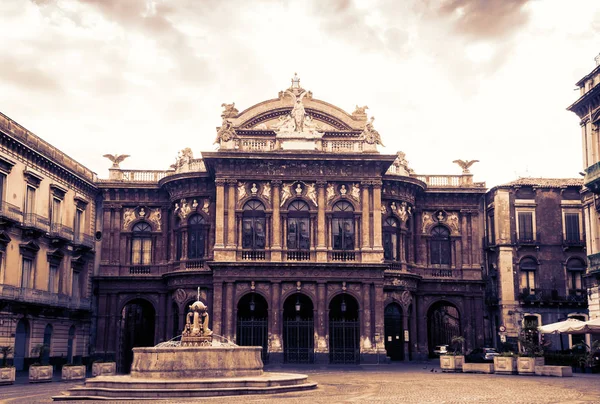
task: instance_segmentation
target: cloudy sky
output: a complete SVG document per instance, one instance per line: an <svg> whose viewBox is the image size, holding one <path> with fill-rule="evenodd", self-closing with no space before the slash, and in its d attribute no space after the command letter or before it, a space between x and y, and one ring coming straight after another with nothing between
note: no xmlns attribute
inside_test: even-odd
<svg viewBox="0 0 600 404"><path fill-rule="evenodd" d="M278 91L288 88L294 72L298 72L303 87L313 92L313 96L352 112L356 105L367 105L385 145L383 153L405 152L412 168L420 174L458 174L462 171L452 160L480 159L471 169L477 181L486 181L489 187L524 176L578 177L582 167L580 130L577 117L565 109L580 96L573 84L595 67L594 58L600 51L600 2L596 0L263 0L1 0L0 5L0 37L3 45L0 60L0 111L96 172L102 178L107 178L110 162L101 156L106 153L131 154L121 167L132 169L167 169L182 148L191 147L195 155L214 149L215 128L221 124L221 104L234 102L240 111L263 100L276 98Z"/></svg>

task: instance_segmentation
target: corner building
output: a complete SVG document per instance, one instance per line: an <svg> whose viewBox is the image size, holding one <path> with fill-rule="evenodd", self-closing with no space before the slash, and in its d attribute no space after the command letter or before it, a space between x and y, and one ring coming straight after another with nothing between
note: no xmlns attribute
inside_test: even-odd
<svg viewBox="0 0 600 404"><path fill-rule="evenodd" d="M263 345L263 358L271 363L353 363L419 359L429 355L437 344L449 343L454 335L464 335L466 350L484 344L484 284L482 280L484 183L474 183L468 169L458 176L417 175L409 168L403 153L384 155L376 151L382 140L362 107L350 114L335 106L314 98L294 77L291 87L274 98L239 112L233 104L223 104L222 125L217 130L218 152L205 152L196 159L190 149L183 149L170 171L121 170L115 163L107 180L98 180L102 234L98 275L95 279L98 295L97 354L116 357L121 371L128 372L132 347L156 344L181 334L187 306L198 297L209 307L213 333L241 345Z"/></svg>

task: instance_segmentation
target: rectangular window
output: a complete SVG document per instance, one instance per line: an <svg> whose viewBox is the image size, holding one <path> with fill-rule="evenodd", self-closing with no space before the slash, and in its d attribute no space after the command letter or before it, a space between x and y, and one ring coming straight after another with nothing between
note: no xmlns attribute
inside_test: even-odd
<svg viewBox="0 0 600 404"><path fill-rule="evenodd" d="M521 271L521 286L523 289L524 294L535 294L535 271Z"/></svg>
<svg viewBox="0 0 600 404"><path fill-rule="evenodd" d="M151 260L151 250L152 242L150 238L134 238L132 241L132 265L141 265L150 264Z"/></svg>
<svg viewBox="0 0 600 404"><path fill-rule="evenodd" d="M30 215L35 213L35 198L36 190L35 188L31 186L27 186L25 198L24 209L24 214L26 215Z"/></svg>
<svg viewBox="0 0 600 404"><path fill-rule="evenodd" d="M49 266L48 291L48 292L53 293L58 293L58 278L59 268L57 265L51 264Z"/></svg>
<svg viewBox="0 0 600 404"><path fill-rule="evenodd" d="M488 227L487 229L488 233L487 237L488 241L489 244L494 245L495 243L495 228L494 217L493 213L488 215Z"/></svg>
<svg viewBox="0 0 600 404"><path fill-rule="evenodd" d="M72 298L77 299L80 297L80 273L81 272L73 270L72 285Z"/></svg>
<svg viewBox="0 0 600 404"><path fill-rule="evenodd" d="M31 259L27 258L23 258L22 261L22 272L21 287L24 288L31 288L31 276L32 272L33 262Z"/></svg>
<svg viewBox="0 0 600 404"><path fill-rule="evenodd" d="M74 222L74 228L73 228L75 240L81 240L81 228L83 215L83 211L82 210L77 208L75 213Z"/></svg>
<svg viewBox="0 0 600 404"><path fill-rule="evenodd" d="M54 228L57 229L57 225L61 225L61 200L56 198L52 198L51 218L51 222Z"/></svg>
<svg viewBox="0 0 600 404"><path fill-rule="evenodd" d="M570 242L579 242L580 240L579 217L579 213L564 213L565 225L565 241Z"/></svg>
<svg viewBox="0 0 600 404"><path fill-rule="evenodd" d="M0 199L2 202L2 206L3 204L4 206L5 197L4 199L5 190L6 176L4 173L0 173ZM4 208L3 206L1 207Z"/></svg>
<svg viewBox="0 0 600 404"><path fill-rule="evenodd" d="M518 212L518 223L519 237L518 237L520 241L533 241L535 240L533 232L533 212Z"/></svg>
<svg viewBox="0 0 600 404"><path fill-rule="evenodd" d="M582 294L583 285L582 280L582 271L568 271L569 273L569 285L571 290L570 294L575 294L577 295Z"/></svg>

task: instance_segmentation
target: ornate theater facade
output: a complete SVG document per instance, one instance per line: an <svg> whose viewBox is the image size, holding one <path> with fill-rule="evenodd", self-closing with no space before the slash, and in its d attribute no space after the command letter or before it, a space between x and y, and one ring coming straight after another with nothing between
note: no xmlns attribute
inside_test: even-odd
<svg viewBox="0 0 600 404"><path fill-rule="evenodd" d="M194 159L191 149L184 149L169 171L123 170L115 162L107 180L98 180L98 221L102 234L94 291L98 297L95 354L116 357L122 372L129 369L131 347L154 345L182 334L187 308L198 297L208 307L213 334L241 345L262 345L264 359L271 363L353 363L420 359L430 355L437 344L449 344L453 336L465 336L465 350L492 340L484 326L484 283L482 279L484 183L474 183L466 163L462 175L416 175L409 167L403 152L395 155L380 154L376 148L383 142L363 106L350 113L316 98L301 87L296 76L290 88L239 113L234 104L223 104L222 124L217 130L218 150Z"/></svg>

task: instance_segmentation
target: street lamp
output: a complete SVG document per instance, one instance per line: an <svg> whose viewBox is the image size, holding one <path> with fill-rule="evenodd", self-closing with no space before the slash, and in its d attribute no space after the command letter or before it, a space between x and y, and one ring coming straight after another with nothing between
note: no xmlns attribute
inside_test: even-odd
<svg viewBox="0 0 600 404"><path fill-rule="evenodd" d="M251 298L251 300L249 304L249 308L251 312L254 312L255 311L255 307L256 307L254 299L254 295L252 295Z"/></svg>
<svg viewBox="0 0 600 404"><path fill-rule="evenodd" d="M297 299L295 304L295 308L296 312L300 312L301 308L301 305L299 300L299 296L297 296Z"/></svg>
<svg viewBox="0 0 600 404"><path fill-rule="evenodd" d="M346 298L342 297L341 308L341 312L344 313L345 313L347 308L346 304L345 299Z"/></svg>

